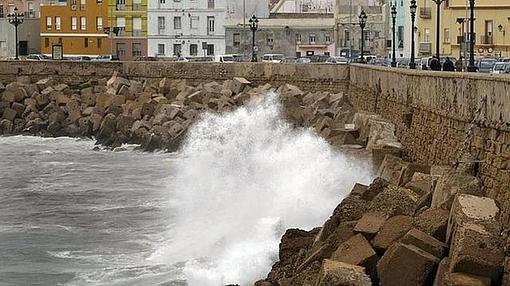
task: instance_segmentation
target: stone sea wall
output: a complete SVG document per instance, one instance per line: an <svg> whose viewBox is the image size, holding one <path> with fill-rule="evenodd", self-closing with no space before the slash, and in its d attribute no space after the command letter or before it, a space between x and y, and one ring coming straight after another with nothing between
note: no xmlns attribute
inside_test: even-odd
<svg viewBox="0 0 510 286"><path fill-rule="evenodd" d="M377 113L395 123L398 140L409 150L411 158L421 163L450 165L463 161L479 161L479 173L488 196L497 200L502 205L502 221L508 225L510 210L510 77L505 75L462 74L454 73L400 70L396 72L385 68L354 65L350 67L350 84L349 99L356 108ZM469 155L463 154L465 150Z"/></svg>

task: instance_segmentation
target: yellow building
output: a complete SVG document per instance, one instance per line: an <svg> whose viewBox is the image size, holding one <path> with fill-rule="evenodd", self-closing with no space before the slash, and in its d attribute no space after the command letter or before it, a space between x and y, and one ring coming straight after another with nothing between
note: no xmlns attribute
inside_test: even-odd
<svg viewBox="0 0 510 286"><path fill-rule="evenodd" d="M121 60L130 60L142 56L147 56L147 0L109 0L108 11L109 9L108 26L112 28L115 33L112 33L111 40L112 54L116 54Z"/></svg>
<svg viewBox="0 0 510 286"><path fill-rule="evenodd" d="M60 2L51 1L47 4L42 4L40 10L41 14L40 21L41 53L50 55L52 52L52 45L60 43L63 47L63 53L67 56L95 56L109 54L110 52L108 37L103 28L108 18L108 5L100 0L69 0Z"/></svg>
<svg viewBox="0 0 510 286"><path fill-rule="evenodd" d="M507 31L510 32L510 1L506 0L476 0L475 5L475 57L499 57L503 58L510 57L510 38L507 39ZM457 58L462 55L463 56L469 57L469 43L470 27L469 20L470 14L468 1L464 0L448 0L443 2L441 7L440 52L441 56L451 56ZM418 0L418 13L417 17L418 37L418 56L427 56L436 54L436 4L430 0Z"/></svg>

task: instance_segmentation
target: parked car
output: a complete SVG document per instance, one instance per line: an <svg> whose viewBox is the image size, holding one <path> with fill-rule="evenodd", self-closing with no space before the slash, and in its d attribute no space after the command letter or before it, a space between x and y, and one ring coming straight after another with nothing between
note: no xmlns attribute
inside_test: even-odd
<svg viewBox="0 0 510 286"><path fill-rule="evenodd" d="M399 58L401 59L397 59L397 67L400 68L404 68L408 69L409 67L410 59L408 58Z"/></svg>
<svg viewBox="0 0 510 286"><path fill-rule="evenodd" d="M338 56L340 57L331 57L326 60L326 63L331 64L348 64L348 59L345 57Z"/></svg>
<svg viewBox="0 0 510 286"><path fill-rule="evenodd" d="M39 61L51 59L50 57L40 54L31 54L26 57L26 60L33 61Z"/></svg>
<svg viewBox="0 0 510 286"><path fill-rule="evenodd" d="M118 56L116 55L101 55L99 56L90 60L95 61L104 62L111 61L118 61L120 60Z"/></svg>
<svg viewBox="0 0 510 286"><path fill-rule="evenodd" d="M507 64L508 63L502 62L496 62L491 72L493 74L501 74L505 73L506 68Z"/></svg>
<svg viewBox="0 0 510 286"><path fill-rule="evenodd" d="M297 58L293 57L286 57L282 59L281 62L281 63L288 64L292 64L297 62Z"/></svg>
<svg viewBox="0 0 510 286"><path fill-rule="evenodd" d="M311 59L307 57L300 57L302 58L298 58L296 61L297 64L307 64L311 63Z"/></svg>
<svg viewBox="0 0 510 286"><path fill-rule="evenodd" d="M214 60L215 62L228 63L233 63L235 62L234 57L233 55L216 55Z"/></svg>
<svg viewBox="0 0 510 286"><path fill-rule="evenodd" d="M284 55L282 54L264 54L262 58L262 62L273 63L279 63L284 59Z"/></svg>
<svg viewBox="0 0 510 286"><path fill-rule="evenodd" d="M137 57L133 60L136 61L157 61L157 58L155 57L149 56L145 57L141 56L139 57Z"/></svg>
<svg viewBox="0 0 510 286"><path fill-rule="evenodd" d="M490 73L492 72L494 67L497 62L497 60L492 58L485 58L479 60L477 65L478 69L479 72L484 73Z"/></svg>
<svg viewBox="0 0 510 286"><path fill-rule="evenodd" d="M232 55L234 59L235 62L251 62L252 59L250 55L237 54L233 54L235 55Z"/></svg>

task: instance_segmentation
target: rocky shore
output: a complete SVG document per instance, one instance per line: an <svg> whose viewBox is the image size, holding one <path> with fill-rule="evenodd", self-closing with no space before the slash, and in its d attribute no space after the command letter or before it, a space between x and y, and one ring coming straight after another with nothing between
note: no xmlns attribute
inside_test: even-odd
<svg viewBox="0 0 510 286"><path fill-rule="evenodd" d="M130 80L115 73L109 78L69 83L63 83L48 77L33 83L29 77L18 77L15 82L0 84L0 135L19 135L90 137L102 145L115 148L125 143L139 144L144 151L176 151L185 138L188 128L205 112L227 112L269 92L277 92L280 96L285 115L290 122L299 127L311 127L335 147L367 150L378 169L378 177L368 186L356 184L350 193L337 207L323 226L309 231L296 229L287 230L281 240L279 258L266 278L255 283L259 286L284 285L473 285L510 285L510 279L505 271L509 263L505 228L499 221L500 212L497 203L486 195L477 174L477 164L465 163L456 167L432 166L409 162L405 148L397 140L394 125L376 114L356 112L343 93L305 92L292 85L273 86L269 84L255 86L245 78L235 78L221 82L210 82L194 85L185 80Z"/></svg>
<svg viewBox="0 0 510 286"><path fill-rule="evenodd" d="M357 113L354 117L355 126L361 136L354 139L366 143L367 149L372 149L374 157L385 156L379 166L378 177L368 186L357 183L350 193L336 208L331 216L322 226L312 230L288 229L282 238L279 248L279 261L274 264L266 279L256 282L255 286L292 285L334 285L367 286L371 285L392 286L396 285L471 286L510 285L507 231L500 221L500 210L495 200L486 197L480 180L477 176L477 162L460 163L457 167L423 165L406 161L403 150L394 140L392 124L373 114Z"/></svg>
<svg viewBox="0 0 510 286"><path fill-rule="evenodd" d="M269 92L279 92L285 111L291 121L300 126L312 126L325 138L338 145L355 143L351 130L344 130L345 122L351 121L354 114L353 108L342 94L332 94L327 92L307 93L292 85L282 85L277 87L267 84L255 87L244 78L235 78L220 83L214 82L193 85L184 80L129 80L115 73L109 78L70 83L64 83L48 78L33 82L26 76L18 77L16 81L4 85L0 82L0 135L11 135L26 134L47 136L94 137L99 144L114 148L126 143L139 144L143 150L150 151L158 150L175 151L183 140L187 130L199 117L202 112L227 112Z"/></svg>

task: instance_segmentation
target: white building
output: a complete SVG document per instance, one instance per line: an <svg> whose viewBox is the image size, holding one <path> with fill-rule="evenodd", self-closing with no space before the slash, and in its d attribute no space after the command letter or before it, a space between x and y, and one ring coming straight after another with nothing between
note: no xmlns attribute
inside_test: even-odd
<svg viewBox="0 0 510 286"><path fill-rule="evenodd" d="M149 2L148 15L148 56L168 57L183 56L211 56L225 53L225 34L224 23L226 16L226 0L188 0L184 1L172 0L154 0Z"/></svg>

